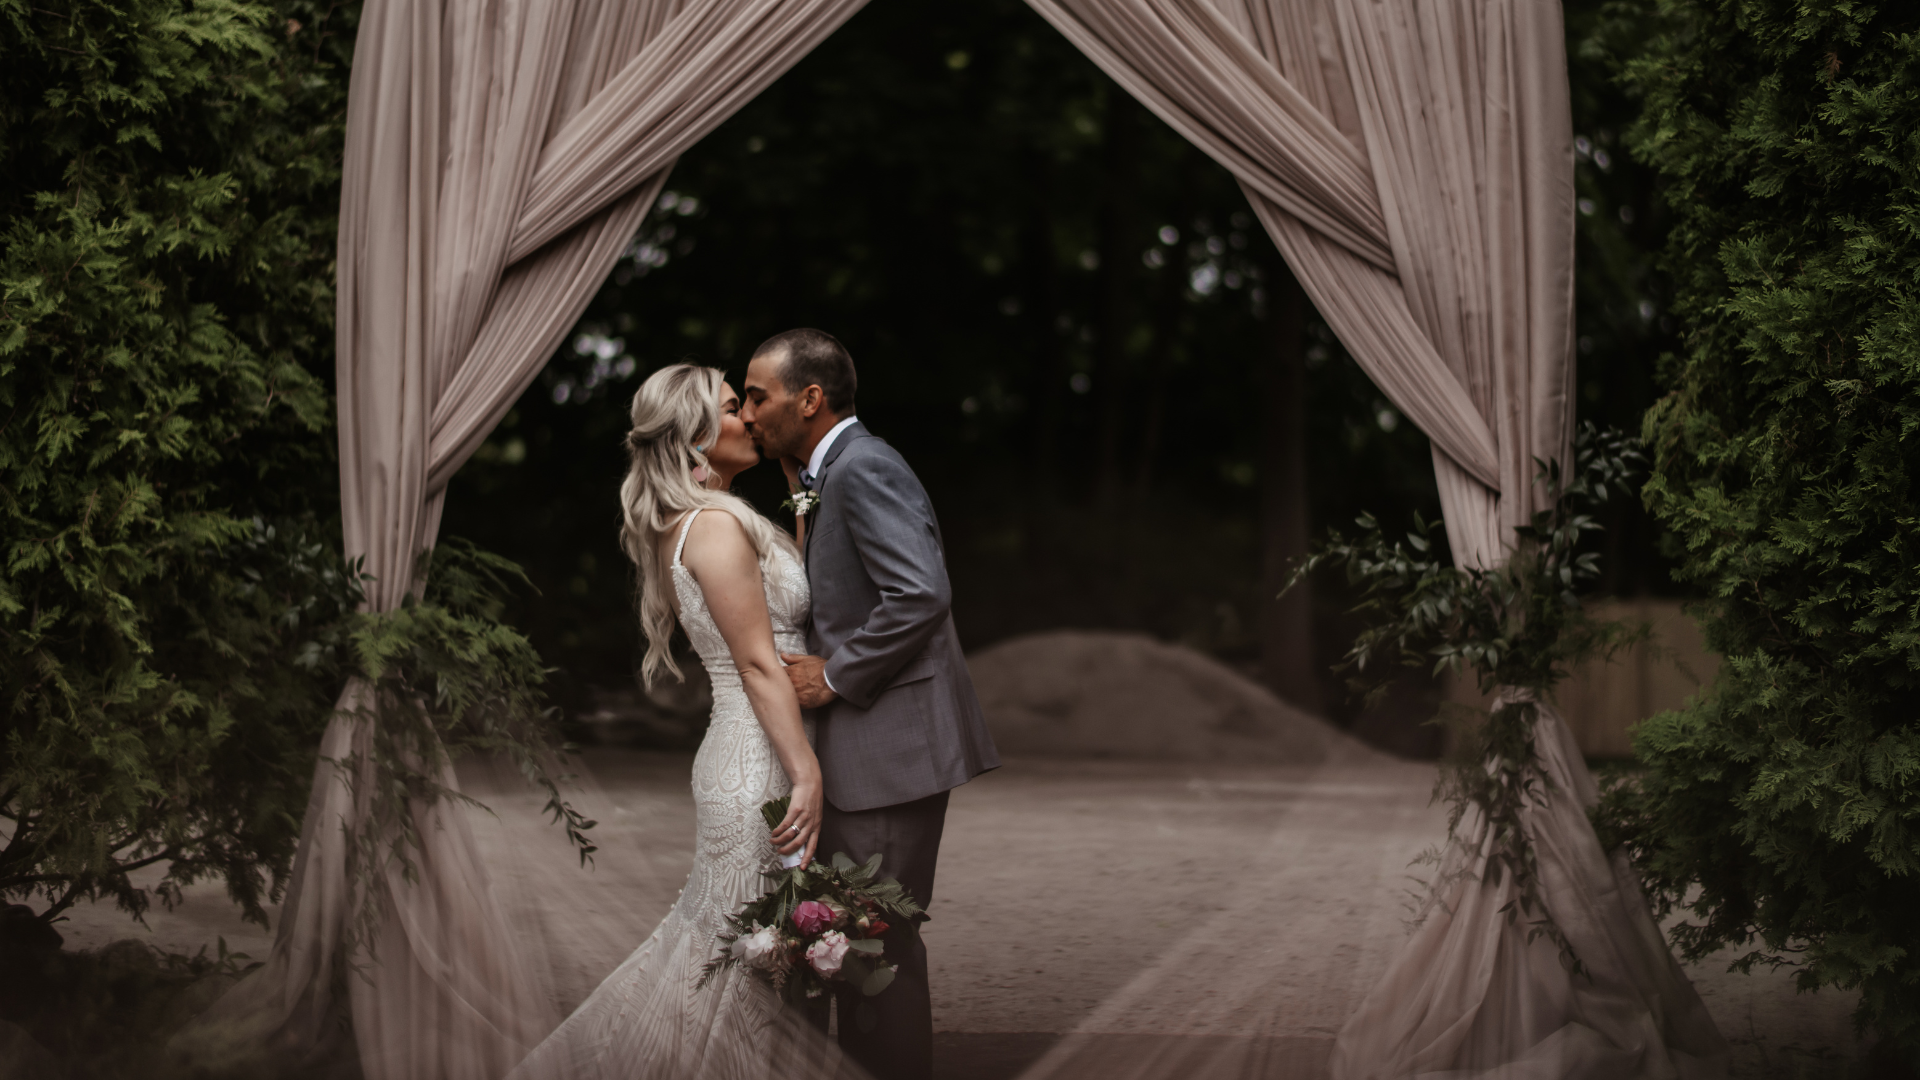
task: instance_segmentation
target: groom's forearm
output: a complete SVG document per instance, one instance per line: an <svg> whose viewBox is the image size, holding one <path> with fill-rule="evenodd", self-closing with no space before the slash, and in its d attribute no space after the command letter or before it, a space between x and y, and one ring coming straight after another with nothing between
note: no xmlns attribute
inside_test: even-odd
<svg viewBox="0 0 1920 1080"><path fill-rule="evenodd" d="M865 624L827 658L822 674L827 685L839 696L862 708L870 707L909 661L923 653L948 616L951 596L944 590L919 597L884 598Z"/></svg>
<svg viewBox="0 0 1920 1080"><path fill-rule="evenodd" d="M902 565L889 558L864 558L882 596L861 627L827 657L823 676L836 694L865 709L872 703L909 661L923 653L948 617L951 606L951 589L936 547L933 567L926 566L927 552ZM888 565L896 572L875 574L875 570Z"/></svg>

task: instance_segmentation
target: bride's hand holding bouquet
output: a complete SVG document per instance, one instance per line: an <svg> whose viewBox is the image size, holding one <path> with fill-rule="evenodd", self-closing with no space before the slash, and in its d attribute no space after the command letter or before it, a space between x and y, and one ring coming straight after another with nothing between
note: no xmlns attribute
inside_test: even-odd
<svg viewBox="0 0 1920 1080"><path fill-rule="evenodd" d="M924 909L895 879L877 880L882 858L878 855L860 865L843 853L835 853L830 864L817 861L767 872L772 888L728 917L732 929L719 937L721 952L704 967L702 983L723 968L743 966L795 1003L825 994L831 982L856 986L867 996L878 994L892 982L897 965L888 964L881 936L894 926L911 925ZM766 803L761 812L775 826L788 815L788 799Z"/></svg>

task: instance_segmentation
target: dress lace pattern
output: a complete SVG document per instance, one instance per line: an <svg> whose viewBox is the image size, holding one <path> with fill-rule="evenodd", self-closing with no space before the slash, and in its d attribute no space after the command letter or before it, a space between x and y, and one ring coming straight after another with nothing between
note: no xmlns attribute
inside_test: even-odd
<svg viewBox="0 0 1920 1080"><path fill-rule="evenodd" d="M693 867L676 904L655 931L513 1072L511 1080L597 1080L694 1077L729 1080L788 1075L804 1052L790 1041L791 1024L772 989L740 969L723 970L697 990L703 966L716 954L718 936L728 928L724 917L767 887L762 872L775 866L775 852L759 812L762 803L789 793L792 787L753 711L730 652L713 621L698 583L681 560L695 512L682 525L670 570L680 609L680 622L713 682L711 722L693 763L692 782L698 825ZM778 650L804 653L810 591L803 567L783 550L764 566L764 589Z"/></svg>

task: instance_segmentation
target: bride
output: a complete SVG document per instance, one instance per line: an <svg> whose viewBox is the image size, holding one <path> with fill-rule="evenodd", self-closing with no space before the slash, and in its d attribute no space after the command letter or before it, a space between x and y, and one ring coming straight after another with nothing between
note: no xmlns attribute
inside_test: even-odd
<svg viewBox="0 0 1920 1080"><path fill-rule="evenodd" d="M728 491L734 476L760 460L738 413L739 397L717 370L681 363L651 375L634 397L627 443L631 464L622 488L624 549L638 567L640 620L647 644L641 675L649 686L664 673L681 676L668 648L676 615L712 680L711 722L693 764L692 779L698 826L694 865L677 903L655 931L514 1072L510 1080L629 1080L635 1078L735 1080L835 1072L828 1050L768 986L741 968L722 970L701 986L702 968L716 954L726 915L765 890L775 854L813 856L822 815L823 781L797 699L778 653L804 653L810 593L794 540ZM766 801L791 794L790 810L770 836L759 809Z"/></svg>

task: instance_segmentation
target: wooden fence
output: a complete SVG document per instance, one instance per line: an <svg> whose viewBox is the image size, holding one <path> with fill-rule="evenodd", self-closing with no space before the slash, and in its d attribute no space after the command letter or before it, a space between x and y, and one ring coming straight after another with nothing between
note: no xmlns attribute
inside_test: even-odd
<svg viewBox="0 0 1920 1080"><path fill-rule="evenodd" d="M1631 730L1640 721L1659 712L1678 708L1716 675L1720 658L1706 650L1699 628L1677 600L1645 599L1598 602L1593 610L1598 617L1650 624L1652 640L1605 661L1592 661L1583 665L1556 689L1556 702L1586 755L1597 758L1624 758L1632 756ZM1488 703L1469 679L1450 677L1445 680L1445 698L1485 708Z"/></svg>

